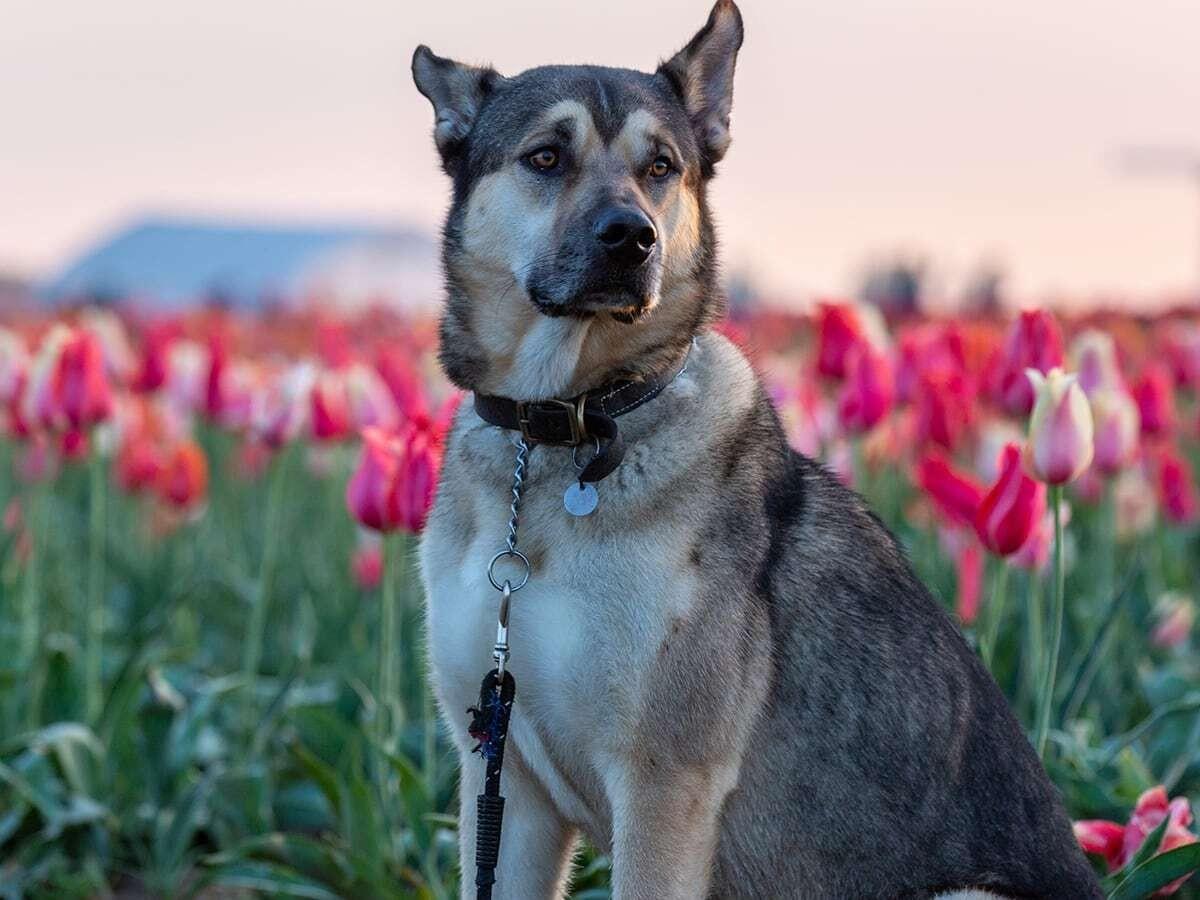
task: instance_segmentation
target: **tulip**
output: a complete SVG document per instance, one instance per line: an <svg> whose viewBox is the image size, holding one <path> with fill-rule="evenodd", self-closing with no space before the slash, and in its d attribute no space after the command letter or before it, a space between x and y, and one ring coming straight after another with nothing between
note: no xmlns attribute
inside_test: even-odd
<svg viewBox="0 0 1200 900"><path fill-rule="evenodd" d="M859 344L867 340L866 326L859 309L849 304L839 303L822 303L819 308L817 326L817 370L820 375L837 379L845 378L850 355Z"/></svg>
<svg viewBox="0 0 1200 900"><path fill-rule="evenodd" d="M251 431L268 449L277 450L295 439L308 424L310 408L309 398L317 375L312 364L302 363L291 367L283 373L269 374L259 382L252 397L250 421Z"/></svg>
<svg viewBox="0 0 1200 900"><path fill-rule="evenodd" d="M338 441L348 436L352 432L344 380L339 373L327 371L321 374L313 385L310 396L310 408L312 435L318 441Z"/></svg>
<svg viewBox="0 0 1200 900"><path fill-rule="evenodd" d="M62 346L52 378L52 393L56 410L73 430L85 429L108 418L112 414L113 402L100 343L90 332L79 330L67 339Z"/></svg>
<svg viewBox="0 0 1200 900"><path fill-rule="evenodd" d="M15 401L24 385L30 363L30 357L24 342L16 333L0 327L0 405L9 406Z"/></svg>
<svg viewBox="0 0 1200 900"><path fill-rule="evenodd" d="M1001 408L1011 415L1024 417L1033 409L1034 391L1025 371L1031 368L1043 374L1063 363L1062 337L1053 315L1041 310L1025 310L1013 324L1001 349L993 364L992 375L992 390L994 398Z"/></svg>
<svg viewBox="0 0 1200 900"><path fill-rule="evenodd" d="M162 499L175 508L184 511L194 509L206 498L208 483L208 467L206 458L200 447L193 442L188 441L178 445L167 455L158 479L158 492Z"/></svg>
<svg viewBox="0 0 1200 900"><path fill-rule="evenodd" d="M363 444L359 462L347 486L346 501L350 514L361 524L376 531L389 532L400 525L400 517L396 506L395 485L400 464L405 451L403 438L376 428L368 428L363 431Z"/></svg>
<svg viewBox="0 0 1200 900"><path fill-rule="evenodd" d="M144 393L150 393L156 391L166 383L168 374L168 352L171 344L178 336L178 327L173 323L157 323L146 330L143 336L140 360L132 384L133 390Z"/></svg>
<svg viewBox="0 0 1200 900"><path fill-rule="evenodd" d="M1200 506L1192 473L1188 462L1170 447L1162 447L1157 453L1156 465L1157 491L1159 503L1169 521L1175 524L1189 524L1196 519Z"/></svg>
<svg viewBox="0 0 1200 900"><path fill-rule="evenodd" d="M220 421L225 403L225 375L229 357L227 340L224 334L219 331L213 331L209 336L207 343L207 354L204 381L204 412L211 419Z"/></svg>
<svg viewBox="0 0 1200 900"><path fill-rule="evenodd" d="M72 332L66 326L56 323L42 339L28 370L28 375L21 394L20 419L29 429L58 427L60 417L54 387L62 349L71 340Z"/></svg>
<svg viewBox="0 0 1200 900"><path fill-rule="evenodd" d="M203 345L191 340L177 340L170 343L164 352L165 364L165 391L172 404L181 414L204 411L206 401L208 372L210 367L209 354Z"/></svg>
<svg viewBox="0 0 1200 900"><path fill-rule="evenodd" d="M1104 475L1111 476L1125 468L1132 462L1139 445L1140 423L1138 408L1126 391L1118 389L1101 389L1090 395L1095 432L1094 441L1094 466Z"/></svg>
<svg viewBox="0 0 1200 900"><path fill-rule="evenodd" d="M973 406L975 399L975 391L968 376L960 371L948 368L940 368L921 374L919 390L916 397L917 441L921 444L935 444L953 452L968 432L974 420Z"/></svg>
<svg viewBox="0 0 1200 900"><path fill-rule="evenodd" d="M916 481L942 515L952 523L969 527L973 526L985 493L983 487L968 475L958 471L940 455L928 454L919 461L916 472Z"/></svg>
<svg viewBox="0 0 1200 900"><path fill-rule="evenodd" d="M1188 800L1182 796L1169 801L1165 788L1160 785L1146 791L1139 797L1126 825L1104 820L1085 820L1074 823L1074 833L1084 852L1103 856L1110 872L1122 869L1135 857L1148 836L1166 821L1167 825L1155 855L1197 842L1198 838L1188 827L1193 822ZM1155 896L1167 896L1176 892L1187 880L1187 875L1159 890Z"/></svg>
<svg viewBox="0 0 1200 900"><path fill-rule="evenodd" d="M851 353L847 364L848 376L842 388L838 406L839 420L844 431L850 434L857 434L871 430L890 412L894 397L894 387L891 366L886 356L864 342L859 344Z"/></svg>
<svg viewBox="0 0 1200 900"><path fill-rule="evenodd" d="M135 356L122 320L110 310L90 306L80 316L80 327L95 337L99 345L106 372L110 378L119 383L127 382L136 365Z"/></svg>
<svg viewBox="0 0 1200 900"><path fill-rule="evenodd" d="M977 534L986 548L997 556L1007 556L1017 551L1027 540L1046 510L1046 487L1026 474L1022 467L1021 450L1017 443L1008 443L1000 453L1000 473L997 480L983 497L974 521Z"/></svg>
<svg viewBox="0 0 1200 900"><path fill-rule="evenodd" d="M1125 385L1118 361L1115 343L1108 333L1094 329L1083 331L1072 343L1070 355L1073 369L1078 372L1078 379L1080 386L1090 399L1100 391L1118 391L1124 389Z"/></svg>
<svg viewBox="0 0 1200 900"><path fill-rule="evenodd" d="M440 453L432 436L428 432L409 428L404 453L398 468L394 493L396 510L400 527L414 535L422 530L433 502L441 462Z"/></svg>
<svg viewBox="0 0 1200 900"><path fill-rule="evenodd" d="M1156 437L1168 434L1173 430L1175 423L1175 407L1171 377L1165 366L1157 363L1149 363L1131 389L1132 395L1138 405L1141 423L1141 433L1148 437Z"/></svg>
<svg viewBox="0 0 1200 900"><path fill-rule="evenodd" d="M1148 532L1155 526L1157 505L1154 486L1150 483L1141 467L1134 467L1126 470L1118 475L1113 482L1113 495L1116 536L1118 540L1125 541Z"/></svg>
<svg viewBox="0 0 1200 900"><path fill-rule="evenodd" d="M1062 485L1077 478L1090 464L1094 453L1093 440L1094 426L1088 402L1074 375L1068 375L1058 368L1053 368L1045 375L1033 368L1026 371L1037 395L1030 422L1028 444L1030 467L1036 477L1050 485Z"/></svg>
<svg viewBox="0 0 1200 900"><path fill-rule="evenodd" d="M163 468L160 450L154 441L144 434L138 434L123 441L114 459L115 473L118 484L128 493L135 494L157 485Z"/></svg>
<svg viewBox="0 0 1200 900"><path fill-rule="evenodd" d="M428 415L428 406L423 383L420 375L412 363L413 351L390 344L380 349L375 360L375 368L385 383L403 419L407 421L415 417Z"/></svg>
<svg viewBox="0 0 1200 900"><path fill-rule="evenodd" d="M348 421L352 430L359 431L367 427L380 427L386 429L395 429L399 425L400 415L388 386L374 369L356 362L345 369L343 379Z"/></svg>
<svg viewBox="0 0 1200 900"><path fill-rule="evenodd" d="M354 551L351 562L351 571L354 582L360 589L371 590L378 587L382 581L384 565L382 547L379 541L362 541Z"/></svg>
<svg viewBox="0 0 1200 900"><path fill-rule="evenodd" d="M1168 592L1160 597L1155 606L1155 625L1151 634L1151 642L1161 648L1167 649L1180 646L1188 639L1195 621L1196 613L1195 606L1191 598L1178 592Z"/></svg>

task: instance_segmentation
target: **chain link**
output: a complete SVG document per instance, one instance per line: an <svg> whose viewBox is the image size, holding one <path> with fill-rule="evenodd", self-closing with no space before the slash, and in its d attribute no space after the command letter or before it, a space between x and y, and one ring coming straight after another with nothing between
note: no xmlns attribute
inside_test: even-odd
<svg viewBox="0 0 1200 900"><path fill-rule="evenodd" d="M518 534L519 516L524 480L529 448L523 437L517 444L517 452L512 490L512 500L510 506L511 515L508 525L508 536L506 540L506 544L509 551L515 554Z"/></svg>

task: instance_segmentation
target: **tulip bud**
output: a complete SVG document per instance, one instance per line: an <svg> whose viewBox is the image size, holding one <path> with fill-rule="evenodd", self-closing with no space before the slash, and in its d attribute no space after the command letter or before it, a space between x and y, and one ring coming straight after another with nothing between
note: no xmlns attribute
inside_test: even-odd
<svg viewBox="0 0 1200 900"><path fill-rule="evenodd" d="M1046 490L1044 485L1029 477L1022 468L1021 451L1018 444L1010 443L1000 452L1000 476L983 498L975 518L976 531L984 546L995 555L1007 556L1017 551L1027 541L1044 514L1046 507Z"/></svg>
<svg viewBox="0 0 1200 900"><path fill-rule="evenodd" d="M1090 465L1094 453L1093 440L1094 429L1091 411L1086 398L1074 375L1067 375L1057 367L1045 375L1033 368L1026 371L1036 394L1036 401L1030 421L1028 449L1031 469L1035 476L1049 484L1060 485L1075 479Z"/></svg>
<svg viewBox="0 0 1200 900"><path fill-rule="evenodd" d="M1125 385L1120 369L1115 343L1108 333L1095 329L1089 329L1079 334L1072 344L1071 349L1072 368L1077 372L1080 386L1090 399L1098 392L1121 390Z"/></svg>
<svg viewBox="0 0 1200 900"><path fill-rule="evenodd" d="M847 365L848 375L841 392L838 409L840 423L844 431L850 434L856 434L868 431L876 425L890 412L895 394L891 366L887 357L863 341L852 351Z"/></svg>
<svg viewBox="0 0 1200 900"><path fill-rule="evenodd" d="M191 440L176 446L167 456L159 476L158 490L162 499L179 510L192 510L206 498L208 483L208 467L206 458L200 447Z"/></svg>
<svg viewBox="0 0 1200 900"><path fill-rule="evenodd" d="M1170 447L1163 447L1158 452L1155 464L1159 502L1168 520L1175 524L1189 524L1195 520L1200 509L1200 501L1197 497L1195 482L1188 462Z"/></svg>
<svg viewBox="0 0 1200 900"><path fill-rule="evenodd" d="M1004 344L995 360L992 373L992 391L995 401L1010 415L1027 416L1033 407L1034 391L1025 372L1031 367L1042 373L1062 364L1063 357L1062 336L1056 321L1051 314L1042 310L1024 310L1012 325Z"/></svg>
<svg viewBox="0 0 1200 900"><path fill-rule="evenodd" d="M1175 427L1175 407L1171 375L1164 365L1152 363L1146 367L1141 376L1134 384L1131 391L1139 409L1142 434L1148 437L1156 437L1170 433Z"/></svg>
<svg viewBox="0 0 1200 900"><path fill-rule="evenodd" d="M400 528L415 534L422 530L434 499L441 459L440 454L431 435L423 429L409 428L404 454L398 468L394 496Z"/></svg>
<svg viewBox="0 0 1200 900"><path fill-rule="evenodd" d="M89 332L80 330L75 332L63 343L53 375L52 392L55 407L72 430L82 430L106 419L112 414L113 402L106 371L103 351L98 339Z"/></svg>
<svg viewBox="0 0 1200 900"><path fill-rule="evenodd" d="M369 428L362 431L363 444L359 462L347 486L346 502L351 515L363 525L374 530L386 532L394 530L400 523L394 500L394 491L399 463L404 451L403 439L376 428Z"/></svg>
<svg viewBox="0 0 1200 900"><path fill-rule="evenodd" d="M1132 461L1139 445L1140 423L1138 408L1128 393L1120 389L1100 389L1090 396L1095 429L1094 443L1096 468L1105 475L1112 475L1128 466Z"/></svg>

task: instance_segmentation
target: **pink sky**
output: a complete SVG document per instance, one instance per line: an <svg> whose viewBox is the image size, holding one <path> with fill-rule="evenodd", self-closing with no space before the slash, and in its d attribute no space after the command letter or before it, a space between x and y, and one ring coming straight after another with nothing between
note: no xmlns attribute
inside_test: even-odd
<svg viewBox="0 0 1200 900"><path fill-rule="evenodd" d="M732 147L714 193L728 261L752 267L771 286L802 293L848 290L867 256L902 249L928 254L940 282L952 290L981 257L1004 260L1017 293L1033 298L1058 290L1080 297L1106 289L1141 296L1187 288L1200 277L1200 199L1182 178L1128 178L1113 161L1119 146L1143 142L1200 146L1200 4L1193 0L1010 0L1005 4L943 0L803 2L745 0L747 36L737 76ZM411 86L407 65L414 44L427 41L438 53L494 63L503 73L554 60L648 67L686 40L708 13L704 2L610 0L558 4L525 0L423 4L404 0L252 0L108 0L81 4L22 3L5 12L0 41L0 266L37 274L126 215L148 209L292 217L364 217L436 225L447 198L429 138L430 110Z"/></svg>

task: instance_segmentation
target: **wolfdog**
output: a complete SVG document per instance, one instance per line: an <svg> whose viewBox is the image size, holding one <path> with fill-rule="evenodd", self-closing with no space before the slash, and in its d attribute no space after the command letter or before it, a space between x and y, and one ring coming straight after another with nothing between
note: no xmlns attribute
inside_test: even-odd
<svg viewBox="0 0 1200 900"><path fill-rule="evenodd" d="M502 775L507 805L495 895L524 900L563 896L580 837L611 857L615 898L757 898L1102 897L1059 798L996 685L943 609L918 580L897 540L861 500L817 463L791 450L764 390L742 353L710 327L724 312L707 188L729 145L733 73L743 37L742 16L732 0L720 0L691 42L651 73L599 66L551 65L508 76L416 49L412 66L416 86L435 108L435 144L453 189L442 241L447 295L439 359L451 381L475 395L457 414L421 553L431 665L440 710L461 758L463 897L471 895L478 795L485 775L463 710L476 703L496 631L498 597L487 579L487 561L505 544L518 440L530 448L520 492L518 541L533 575L511 599L512 673L517 685ZM774 178L787 176L785 149L769 163ZM564 487L587 500L574 510L564 509Z"/></svg>

